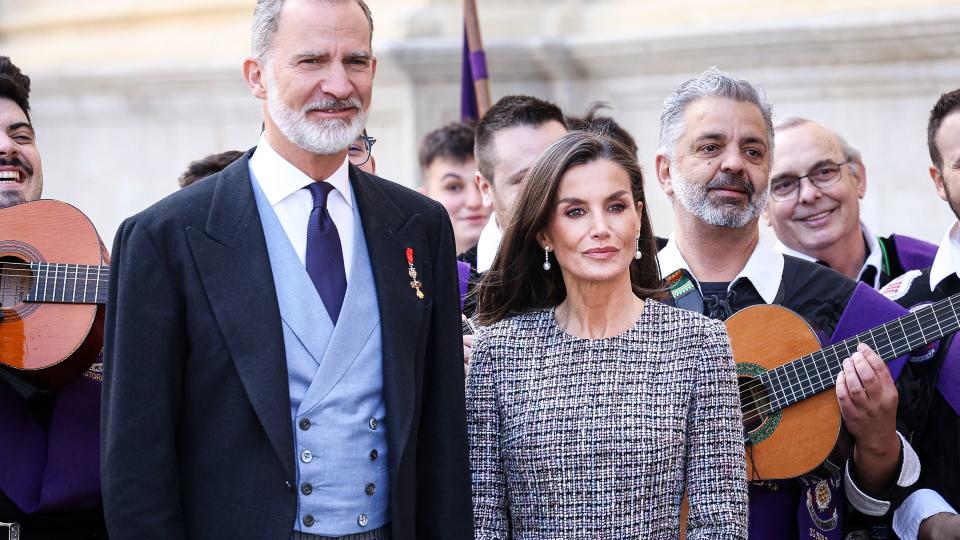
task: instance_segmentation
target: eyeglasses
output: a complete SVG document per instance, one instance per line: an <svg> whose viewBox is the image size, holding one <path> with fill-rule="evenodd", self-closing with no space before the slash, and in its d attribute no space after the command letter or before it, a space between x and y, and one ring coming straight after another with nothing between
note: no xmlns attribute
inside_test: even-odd
<svg viewBox="0 0 960 540"><path fill-rule="evenodd" d="M807 178L814 187L818 189L823 189L837 182L841 176L840 171L841 166L849 163L849 160L838 164L828 163L816 167L810 170L806 175L800 176L796 176L786 175L778 177L771 182L770 187L770 194L773 199L777 201L785 201L793 198L798 194L802 179Z"/></svg>
<svg viewBox="0 0 960 540"><path fill-rule="evenodd" d="M365 135L360 135L348 148L348 154L350 162L354 165L358 167L368 162L371 156L372 148L377 139L373 137Z"/></svg>

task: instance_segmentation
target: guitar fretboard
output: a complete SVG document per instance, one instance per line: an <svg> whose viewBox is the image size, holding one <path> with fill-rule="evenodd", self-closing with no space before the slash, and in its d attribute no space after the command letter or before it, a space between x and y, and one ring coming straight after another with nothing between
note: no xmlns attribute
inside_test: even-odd
<svg viewBox="0 0 960 540"><path fill-rule="evenodd" d="M960 306L960 293L899 318L846 339L831 346L773 369L756 378L763 384L769 398L769 412L778 411L834 386L844 360L854 353L859 343L866 343L885 361L890 361L960 329L958 310Z"/></svg>
<svg viewBox="0 0 960 540"><path fill-rule="evenodd" d="M106 303L109 274L109 266L47 263L34 263L29 264L33 281L29 293L23 298L24 302L86 303L91 304L95 303L100 304Z"/></svg>

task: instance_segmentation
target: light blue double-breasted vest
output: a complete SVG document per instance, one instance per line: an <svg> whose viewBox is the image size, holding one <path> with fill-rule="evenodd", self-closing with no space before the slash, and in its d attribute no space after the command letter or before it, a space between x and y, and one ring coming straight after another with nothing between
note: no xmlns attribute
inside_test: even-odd
<svg viewBox="0 0 960 540"><path fill-rule="evenodd" d="M377 529L389 521L389 485L387 437L383 393L382 348L379 309L370 259L355 197L353 211L355 219L352 266L338 323L334 326L316 289L255 177L252 181L266 242L280 308L287 365L296 457L298 508L295 530L321 535L337 536Z"/></svg>

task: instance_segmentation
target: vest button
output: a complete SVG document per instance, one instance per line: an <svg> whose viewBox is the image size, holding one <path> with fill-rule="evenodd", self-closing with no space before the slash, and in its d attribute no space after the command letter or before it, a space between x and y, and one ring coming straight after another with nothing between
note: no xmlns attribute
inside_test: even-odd
<svg viewBox="0 0 960 540"><path fill-rule="evenodd" d="M305 418L299 421L299 428L304 431L308 430L311 426L311 423L309 419Z"/></svg>
<svg viewBox="0 0 960 540"><path fill-rule="evenodd" d="M312 527L314 525L315 521L314 517L312 515L308 514L304 516L303 520L302 520L304 525L308 527Z"/></svg>
<svg viewBox="0 0 960 540"><path fill-rule="evenodd" d="M311 495L311 494L313 490L313 486L309 483L305 483L301 486L301 490L302 494L307 496Z"/></svg>
<svg viewBox="0 0 960 540"><path fill-rule="evenodd" d="M376 449L372 449L374 450L371 450L369 456L371 461L373 461L377 459L378 457L378 452Z"/></svg>
<svg viewBox="0 0 960 540"><path fill-rule="evenodd" d="M372 430L376 430L378 426L378 421L374 418L370 418L369 422L368 423L370 429Z"/></svg>
<svg viewBox="0 0 960 540"><path fill-rule="evenodd" d="M304 450L301 454L301 461L304 463L309 463L311 462L313 457L311 452L308 450Z"/></svg>
<svg viewBox="0 0 960 540"><path fill-rule="evenodd" d="M368 522L368 518L366 514L359 514L357 522L359 526L363 527L367 526Z"/></svg>
<svg viewBox="0 0 960 540"><path fill-rule="evenodd" d="M374 495L375 491L376 491L376 487L374 483L368 483L365 488L365 491L366 495L370 496Z"/></svg>

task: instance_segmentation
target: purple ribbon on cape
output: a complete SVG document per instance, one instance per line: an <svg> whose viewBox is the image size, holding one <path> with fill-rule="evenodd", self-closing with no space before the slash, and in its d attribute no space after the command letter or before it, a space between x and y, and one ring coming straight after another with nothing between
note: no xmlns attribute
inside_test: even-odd
<svg viewBox="0 0 960 540"><path fill-rule="evenodd" d="M836 343L870 329L908 314L908 310L900 306L860 281L857 286L838 322L831 339L831 343ZM907 360L909 355L905 355L887 362L887 366L894 380L898 378Z"/></svg>
<svg viewBox="0 0 960 540"><path fill-rule="evenodd" d="M100 411L100 383L84 376L60 388L56 400L48 432L44 430L27 409L24 400L7 384L0 384L0 453L4 463L0 468L0 490L25 514L93 508L100 501L99 433Z"/></svg>
<svg viewBox="0 0 960 540"><path fill-rule="evenodd" d="M469 264L461 261L457 261L458 280L460 296L460 306L462 312L464 305L469 286L470 268Z"/></svg>
<svg viewBox="0 0 960 540"><path fill-rule="evenodd" d="M889 238L895 247L899 261L905 270L910 270L927 268L931 266L935 257L938 247L928 242L908 236L894 234Z"/></svg>

